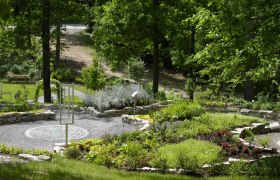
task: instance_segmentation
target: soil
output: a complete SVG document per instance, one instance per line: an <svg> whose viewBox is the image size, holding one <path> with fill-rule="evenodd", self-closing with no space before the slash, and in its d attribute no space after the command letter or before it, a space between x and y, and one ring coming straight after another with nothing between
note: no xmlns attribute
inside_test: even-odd
<svg viewBox="0 0 280 180"><path fill-rule="evenodd" d="M71 68L78 72L80 72L83 67L89 66L92 62L92 50L81 37L81 32L83 32L83 35L87 35L89 39L91 34L85 34L83 26L66 26L66 30L63 34L62 39L62 43L65 44L66 48L62 53L61 57L66 65ZM172 90L180 93L186 98L186 94L184 89L185 79L182 74L172 71L161 68L159 76L160 77L159 82L159 88L163 90L168 91ZM105 72L108 77L117 77L134 83L133 79L128 78L124 70L120 70L116 72L112 72L109 67L106 63L102 63L102 66ZM151 67L147 67L147 70L143 78L143 82L152 82L152 72Z"/></svg>

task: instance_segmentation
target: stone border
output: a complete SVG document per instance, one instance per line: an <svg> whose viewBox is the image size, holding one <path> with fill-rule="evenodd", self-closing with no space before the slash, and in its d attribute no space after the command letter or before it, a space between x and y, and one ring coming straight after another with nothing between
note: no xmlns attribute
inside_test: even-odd
<svg viewBox="0 0 280 180"><path fill-rule="evenodd" d="M280 120L280 112L274 112L270 110L259 110L247 109L243 109L235 107L230 107L224 108L222 107L220 108L208 106L205 106L206 111L211 111L225 113L239 113L243 115L259 117L264 119L275 120Z"/></svg>
<svg viewBox="0 0 280 180"><path fill-rule="evenodd" d="M127 114L132 115L133 113L133 107L125 107L124 109L114 110L105 110L104 112L100 112L94 108L92 107L85 107L84 109L83 107L83 112L90 114L95 117L113 117L120 116L123 114ZM144 106L136 106L136 114L146 114L150 112L150 111L154 111L159 109L163 107L169 106L175 102L171 100L167 100L158 103L154 103L150 105Z"/></svg>
<svg viewBox="0 0 280 180"><path fill-rule="evenodd" d="M148 129L150 129L150 128L152 124L151 125L150 121L147 120L134 117L131 115L124 114L121 118L122 118L122 122L125 123L135 125L141 127L139 130L140 131L144 131Z"/></svg>
<svg viewBox="0 0 280 180"><path fill-rule="evenodd" d="M50 111L46 111L44 112L13 112L2 114L0 114L0 125L8 124L12 124L21 122L25 122L41 120L55 120L55 118L56 114L54 112Z"/></svg>

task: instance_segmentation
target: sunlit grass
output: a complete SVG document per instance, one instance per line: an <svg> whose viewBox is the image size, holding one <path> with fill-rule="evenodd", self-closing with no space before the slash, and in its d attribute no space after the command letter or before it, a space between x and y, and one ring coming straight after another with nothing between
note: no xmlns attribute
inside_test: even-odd
<svg viewBox="0 0 280 180"><path fill-rule="evenodd" d="M5 92L10 92L12 94L10 98L10 95L8 94L3 94L2 98L0 98L0 102L10 102L12 98L12 101L14 101L14 96L19 90L23 92L23 86L25 86L28 93L27 94L27 98L31 100L34 100L35 95L36 85L34 84L19 84L7 83L3 83L2 86L2 92L7 93ZM43 95L43 91L40 91L39 96L41 96Z"/></svg>
<svg viewBox="0 0 280 180"><path fill-rule="evenodd" d="M142 114L144 115L134 115L136 116L132 115L131 117L137 118L150 121L152 124L154 121L154 120L151 116L147 114Z"/></svg>

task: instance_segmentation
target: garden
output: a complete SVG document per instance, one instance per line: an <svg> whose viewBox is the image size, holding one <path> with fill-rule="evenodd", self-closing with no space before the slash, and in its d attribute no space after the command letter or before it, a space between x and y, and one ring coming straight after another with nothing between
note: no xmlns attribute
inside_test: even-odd
<svg viewBox="0 0 280 180"><path fill-rule="evenodd" d="M164 0L142 1L107 0L101 1L90 0L84 1L30 0L26 1L0 0L0 179L202 179L279 179L280 159L280 100L279 5L279 1L211 0L197 2L188 0L170 1Z"/></svg>

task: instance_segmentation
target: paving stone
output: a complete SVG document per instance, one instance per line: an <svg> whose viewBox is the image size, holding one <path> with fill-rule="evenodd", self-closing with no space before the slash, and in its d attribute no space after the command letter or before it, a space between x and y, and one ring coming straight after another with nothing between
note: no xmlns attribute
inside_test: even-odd
<svg viewBox="0 0 280 180"><path fill-rule="evenodd" d="M26 160L35 161L44 161L41 159L37 157L39 156L36 156L28 154L19 154L19 156L18 154L19 158Z"/></svg>

